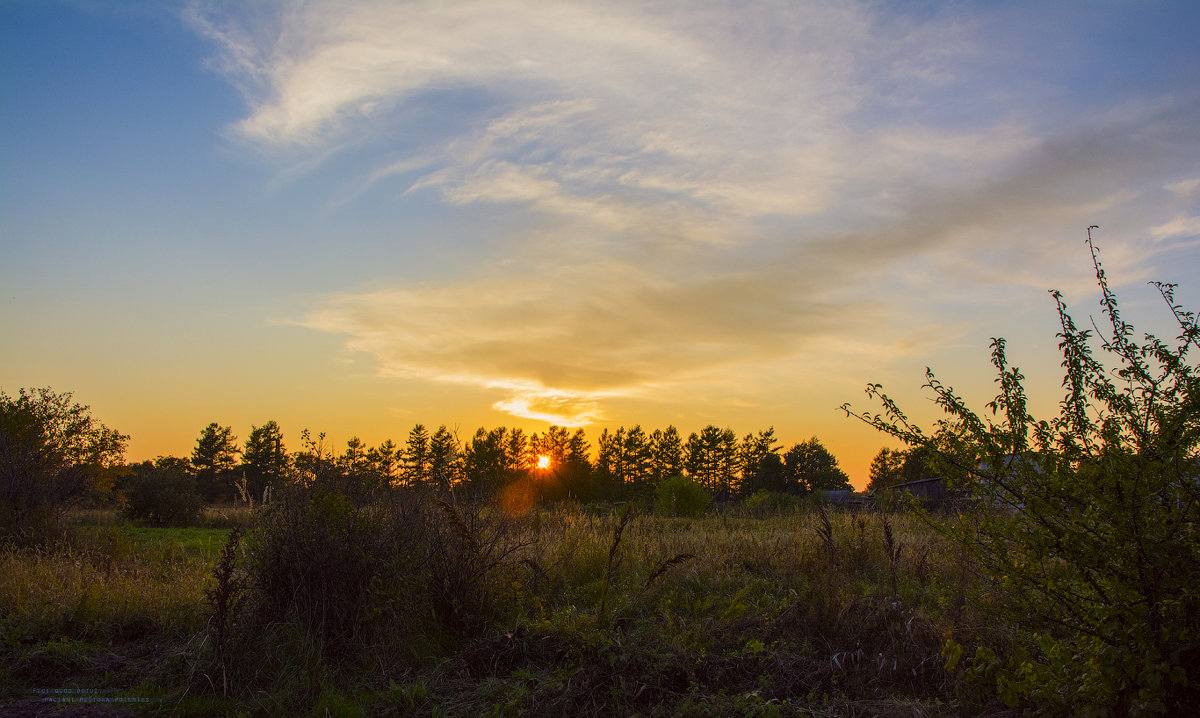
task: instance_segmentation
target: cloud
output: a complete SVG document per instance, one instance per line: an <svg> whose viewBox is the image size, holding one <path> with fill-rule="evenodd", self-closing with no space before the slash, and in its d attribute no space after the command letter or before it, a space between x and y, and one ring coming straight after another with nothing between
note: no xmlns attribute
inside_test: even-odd
<svg viewBox="0 0 1200 718"><path fill-rule="evenodd" d="M653 387L736 364L746 358L788 354L796 343L825 333L846 320L849 309L810 298L790 298L777 290L784 277L765 282L761 274L736 273L672 282L648 277L637 266L600 262L589 266L562 270L557 274L493 277L322 297L301 323L309 328L349 335L348 346L377 358L381 374L468 384L495 389L507 395L495 408L529 418L553 417L559 424L578 425L600 417L600 401L606 397L640 395Z"/></svg>
<svg viewBox="0 0 1200 718"><path fill-rule="evenodd" d="M219 48L214 63L245 95L249 113L231 129L238 142L316 173L339 153L352 158L363 187L394 186L398 195L429 194L448 207L502 207L521 218L517 231L487 241L457 275L432 281L415 272L382 289L342 291L315 299L300 324L346 336L349 347L376 357L382 374L482 385L505 395L494 407L517 415L580 425L601 417L607 397L648 395L657 388L827 346L852 346L865 356L902 343L895 332L934 295L968 294L985 283L1060 286L1058 266L1075 260L1076 234L1091 223L1150 227L1105 256L1119 273L1174 245L1164 240L1194 231L1194 173L1200 145L1195 89L1162 98L1118 98L1085 120L1063 122L1063 107L1042 108L1033 78L1056 68L1014 66L1003 29L950 9L914 17L866 3L741 4L556 3L516 2L276 4L247 16L243 6L197 6L191 22ZM862 338L865 327L885 327L878 337ZM1164 206L1179 219L1162 223Z"/></svg>

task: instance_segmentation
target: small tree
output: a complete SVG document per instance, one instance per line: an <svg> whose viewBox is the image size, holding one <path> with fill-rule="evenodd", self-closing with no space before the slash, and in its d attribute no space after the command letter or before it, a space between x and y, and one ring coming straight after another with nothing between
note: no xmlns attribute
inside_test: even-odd
<svg viewBox="0 0 1200 718"><path fill-rule="evenodd" d="M72 499L103 482L122 461L129 437L105 426L92 417L87 406L73 401L71 393L57 393L49 388L21 389L14 398L0 390L0 536L16 534L32 535L51 524Z"/></svg>
<svg viewBox="0 0 1200 718"><path fill-rule="evenodd" d="M440 490L449 491L456 487L462 478L462 459L456 434L441 425L430 438L429 445L429 465L430 479L433 486Z"/></svg>
<svg viewBox="0 0 1200 718"><path fill-rule="evenodd" d="M123 513L127 518L153 526L185 526L195 524L199 518L204 502L197 489L195 478L183 470L187 463L173 457L160 457L154 463L147 461L133 467L124 492L126 504Z"/></svg>
<svg viewBox="0 0 1200 718"><path fill-rule="evenodd" d="M904 469L909 455L906 451L882 448L874 458L869 468L869 482L866 489L869 493L885 489L908 480L905 476Z"/></svg>
<svg viewBox="0 0 1200 718"><path fill-rule="evenodd" d="M706 512L712 500L710 494L697 482L681 475L677 475L663 480L655 488L655 514L663 516L699 517Z"/></svg>
<svg viewBox="0 0 1200 718"><path fill-rule="evenodd" d="M1200 345L1196 316L1174 302L1174 285L1154 283L1178 326L1178 339L1171 345L1148 333L1140 341L1121 315L1088 230L1088 240L1107 326L1105 332L1078 329L1058 291L1052 292L1060 321L1065 393L1058 417L1041 421L1030 415L1021 372L1007 363L1004 339L993 339L992 356L1000 391L982 416L968 408L959 396L927 370L927 386L947 415L932 433L921 430L873 383L866 392L883 403L883 415L845 411L917 448L922 448L979 501L967 520L926 519L976 558L1013 599L1009 618L1019 629L1016 646L1005 662L980 652L976 670L995 680L1002 699L1051 712L1084 715L1183 714L1200 703L1200 538L1195 524L1200 504L1200 372L1188 353ZM1116 368L1105 367L1092 346L1095 340Z"/></svg>
<svg viewBox="0 0 1200 718"><path fill-rule="evenodd" d="M252 426L245 443L240 470L244 475L247 483L247 490L251 497L261 500L266 496L266 488L271 487L280 487L285 483L290 464L280 428L272 419L261 426Z"/></svg>
<svg viewBox="0 0 1200 718"><path fill-rule="evenodd" d="M238 450L235 436L230 427L223 427L214 422L206 426L198 439L192 453L191 461L199 489L207 501L228 501L234 497L234 469Z"/></svg>
<svg viewBox="0 0 1200 718"><path fill-rule="evenodd" d="M808 441L793 445L784 455L785 480L786 490L790 493L802 495L816 491L845 490L852 488L848 476L839 466L837 460L815 436Z"/></svg>
<svg viewBox="0 0 1200 718"><path fill-rule="evenodd" d="M408 436L405 449L402 454L402 463L401 473L405 483L410 486L423 486L431 482L430 470L431 460L430 437L426 428L422 424L418 424L413 427Z"/></svg>

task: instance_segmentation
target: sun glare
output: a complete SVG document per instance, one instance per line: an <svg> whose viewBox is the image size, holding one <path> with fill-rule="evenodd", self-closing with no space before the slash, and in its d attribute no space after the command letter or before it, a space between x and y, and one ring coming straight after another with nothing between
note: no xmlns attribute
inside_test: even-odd
<svg viewBox="0 0 1200 718"><path fill-rule="evenodd" d="M550 463L550 457L542 455L544 456L538 456L537 463L537 467L540 469L545 469L549 467Z"/></svg>

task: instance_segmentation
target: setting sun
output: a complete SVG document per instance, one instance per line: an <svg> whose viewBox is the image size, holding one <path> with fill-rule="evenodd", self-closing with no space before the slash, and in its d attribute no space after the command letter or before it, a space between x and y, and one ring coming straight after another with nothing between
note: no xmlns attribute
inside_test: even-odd
<svg viewBox="0 0 1200 718"><path fill-rule="evenodd" d="M543 456L538 456L537 463L537 467L540 469L545 469L549 467L550 463L550 457L542 455Z"/></svg>

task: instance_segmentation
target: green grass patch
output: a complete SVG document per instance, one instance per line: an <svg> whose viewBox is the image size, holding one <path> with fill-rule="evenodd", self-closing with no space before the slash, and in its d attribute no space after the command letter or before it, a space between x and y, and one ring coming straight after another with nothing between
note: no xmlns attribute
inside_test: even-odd
<svg viewBox="0 0 1200 718"><path fill-rule="evenodd" d="M227 540L231 530L227 528L171 527L147 527L125 524L113 526L80 526L75 529L76 534L85 546L109 547L140 555L149 560L162 559L170 560L187 557L210 561L214 561Z"/></svg>
<svg viewBox="0 0 1200 718"><path fill-rule="evenodd" d="M182 552L214 561L227 540L231 530L226 528L170 528L132 527L122 528L137 547L156 547L163 550Z"/></svg>

